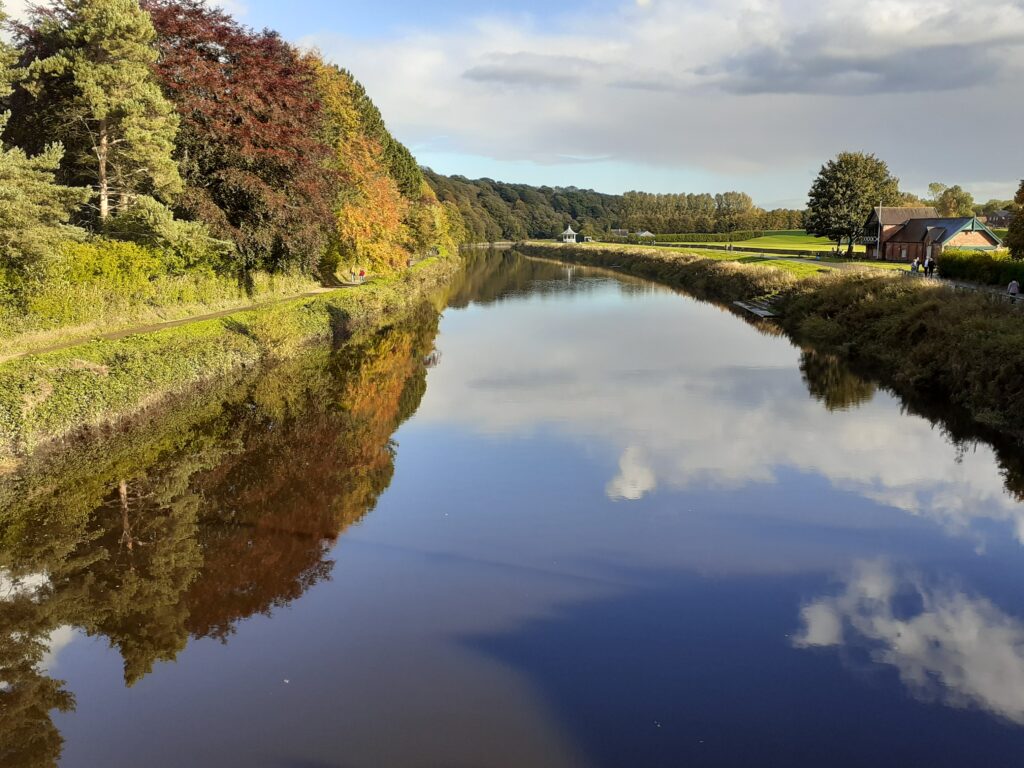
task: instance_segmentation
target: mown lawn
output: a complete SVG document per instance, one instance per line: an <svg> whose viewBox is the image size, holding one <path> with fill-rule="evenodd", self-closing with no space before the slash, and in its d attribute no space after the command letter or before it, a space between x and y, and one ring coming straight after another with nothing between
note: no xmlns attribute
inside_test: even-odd
<svg viewBox="0 0 1024 768"><path fill-rule="evenodd" d="M831 252L835 249L835 244L823 238L814 237L802 230L789 230L785 231L777 231L765 236L748 240L739 241L734 244L736 248L751 248L784 249L798 251ZM865 246L855 246L855 253L865 253ZM692 245L687 243L671 244L678 246ZM692 243L697 248L704 244ZM662 246L668 245L662 242Z"/></svg>
<svg viewBox="0 0 1024 768"><path fill-rule="evenodd" d="M814 237L802 230L774 232L763 237L737 243L736 246L759 248L776 248L797 250L831 252L835 249L835 244L823 238ZM863 253L865 250L864 246L855 246L855 252Z"/></svg>

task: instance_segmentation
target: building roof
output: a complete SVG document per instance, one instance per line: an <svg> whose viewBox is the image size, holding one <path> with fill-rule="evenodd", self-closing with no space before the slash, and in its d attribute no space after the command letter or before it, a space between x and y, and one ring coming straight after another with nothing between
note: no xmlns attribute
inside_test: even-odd
<svg viewBox="0 0 1024 768"><path fill-rule="evenodd" d="M869 225L877 225L880 217L882 226L892 226L903 224L912 219L931 219L938 218L938 211L933 207L875 207L868 219Z"/></svg>
<svg viewBox="0 0 1024 768"><path fill-rule="evenodd" d="M562 236L572 235L576 235L579 233L575 232L570 225L562 234Z"/></svg>
<svg viewBox="0 0 1024 768"><path fill-rule="evenodd" d="M635 234L639 237L657 237L652 232L645 230L637 233Z"/></svg>
<svg viewBox="0 0 1024 768"><path fill-rule="evenodd" d="M956 217L950 218L930 217L928 218L914 218L906 222L903 227L891 236L887 241L897 243L943 244L956 235L964 231L976 231L986 233L996 246L1002 242L998 237L975 217Z"/></svg>

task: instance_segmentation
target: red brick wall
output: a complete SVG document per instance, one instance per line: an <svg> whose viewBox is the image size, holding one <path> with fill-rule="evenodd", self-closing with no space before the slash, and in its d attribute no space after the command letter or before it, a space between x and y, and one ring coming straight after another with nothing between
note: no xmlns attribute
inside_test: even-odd
<svg viewBox="0 0 1024 768"><path fill-rule="evenodd" d="M983 232L972 232L966 231L958 234L946 243L946 247L991 247L996 244Z"/></svg>

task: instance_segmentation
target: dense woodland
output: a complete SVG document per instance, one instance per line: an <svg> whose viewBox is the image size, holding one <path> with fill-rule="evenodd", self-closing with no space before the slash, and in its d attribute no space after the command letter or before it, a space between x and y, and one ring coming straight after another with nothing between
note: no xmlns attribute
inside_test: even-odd
<svg viewBox="0 0 1024 768"><path fill-rule="evenodd" d="M454 247L463 237L457 210L438 201L410 152L389 134L380 113L353 75L311 53L303 53L271 31L254 31L198 0L51 0L31 9L26 22L8 25L14 44L0 43L0 94L4 116L0 168L0 297L6 315L61 314L57 306L82 283L102 283L114 294L123 283L142 286L184 274L252 282L257 274L300 274L329 283L342 266L384 273L404 267L410 257Z"/></svg>
<svg viewBox="0 0 1024 768"><path fill-rule="evenodd" d="M462 216L470 239L477 242L553 237L569 226L585 235L601 236L613 229L648 230L657 233L722 233L743 230L781 230L802 228L802 211L780 209L767 212L755 206L750 196L739 192L716 194L655 194L631 191L623 195L610 195L573 187L555 188L503 183L488 179L470 180L460 176L448 177L426 170L425 175L440 201L455 203Z"/></svg>

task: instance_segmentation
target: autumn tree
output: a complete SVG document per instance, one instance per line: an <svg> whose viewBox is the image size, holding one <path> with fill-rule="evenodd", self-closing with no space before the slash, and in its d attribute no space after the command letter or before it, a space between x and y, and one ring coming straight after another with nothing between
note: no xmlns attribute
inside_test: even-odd
<svg viewBox="0 0 1024 768"><path fill-rule="evenodd" d="M233 240L237 247L237 266L243 274L258 268L278 270L296 267L315 274L334 229L333 211L338 179L328 166L332 151L321 139L322 110L316 91L316 72L293 48L271 31L255 32L237 23L226 13L199 0L143 0L157 30L160 55L156 70L160 83L182 118L176 155L187 188L175 207L182 216L207 223L215 237Z"/></svg>
<svg viewBox="0 0 1024 768"><path fill-rule="evenodd" d="M1014 217L1010 225L1008 234L1006 238L1006 244L1009 248L1013 258L1024 260L1024 211L1024 191L1024 181L1022 181L1013 203L1018 206L1018 212Z"/></svg>
<svg viewBox="0 0 1024 768"><path fill-rule="evenodd" d="M33 10L29 26L21 28L28 67L15 132L22 137L32 133L32 141L62 142L68 151L62 162L63 179L93 187L98 218L105 223L115 206L124 210L141 194L169 202L182 189L182 182L172 155L178 123L173 107L163 96L151 69L157 59L154 25L136 0L53 0Z"/></svg>
<svg viewBox="0 0 1024 768"><path fill-rule="evenodd" d="M898 180L890 174L887 164L873 155L856 152L843 152L823 166L810 191L805 225L809 234L830 238L841 249L845 240L848 255L852 256L856 241L863 236L863 227L874 206L897 206L901 199Z"/></svg>
<svg viewBox="0 0 1024 768"><path fill-rule="evenodd" d="M323 137L333 149L332 164L341 178L336 205L337 226L336 233L337 260L352 265L368 265L379 270L393 270L403 265L410 253L404 249L408 241L415 238L406 222L414 203L403 194L399 179L395 178L385 150L390 142L379 115L350 73L311 57L311 64L316 67L319 92L324 110ZM423 195L422 182L415 189L417 195ZM421 233L426 222L416 219Z"/></svg>

